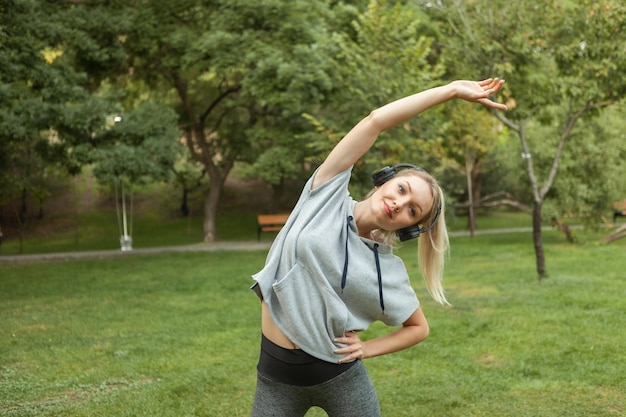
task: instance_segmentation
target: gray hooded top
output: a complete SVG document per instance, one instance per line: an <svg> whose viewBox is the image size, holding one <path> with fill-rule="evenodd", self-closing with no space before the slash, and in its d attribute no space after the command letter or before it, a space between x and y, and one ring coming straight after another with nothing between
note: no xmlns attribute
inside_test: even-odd
<svg viewBox="0 0 626 417"><path fill-rule="evenodd" d="M322 360L336 363L340 357L332 352L343 345L334 343L333 338L342 336L348 331L366 330L372 322L379 320L390 326L396 326L408 319L420 305L412 287L403 261L392 253L391 247L359 236L353 217L353 210L356 203L350 196L347 187L353 168L349 168L314 190L310 190L315 174L308 181L292 213L270 248L264 268L252 277L259 285L274 322L288 338L307 353Z"/></svg>

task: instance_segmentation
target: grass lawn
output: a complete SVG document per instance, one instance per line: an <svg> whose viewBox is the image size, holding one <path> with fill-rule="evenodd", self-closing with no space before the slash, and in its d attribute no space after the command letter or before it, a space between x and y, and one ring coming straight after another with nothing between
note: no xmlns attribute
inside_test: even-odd
<svg viewBox="0 0 626 417"><path fill-rule="evenodd" d="M78 214L73 217L47 218L44 225L38 225L34 219L26 230L21 254L59 253L77 251L104 250L119 250L120 246L118 225L115 212L103 210ZM143 213L134 217L132 230L133 248L141 248L197 244L203 241L203 233L202 218L165 217L154 213ZM238 241L257 240L256 217L252 215L225 215L220 216L217 229L220 240ZM20 243L18 237L5 232L5 239L0 248L0 255L20 255ZM270 233L263 240L272 240ZM54 229L52 234L45 231L49 228Z"/></svg>
<svg viewBox="0 0 626 417"><path fill-rule="evenodd" d="M263 265L266 252L196 252L82 260L0 264L0 416L248 416L252 401L260 332L258 301L248 287L251 275ZM577 245L567 244L557 232L546 232L544 238L549 279L539 282L534 271L534 256L529 232L454 238L445 284L453 308L441 308L428 299L417 270L413 243L397 251L405 259L431 327L431 335L423 344L395 354L365 361L377 388L384 416L479 416L483 417L626 416L626 339L624 313L626 306L626 240L598 246L599 236L582 236ZM369 339L390 330L376 323L363 336ZM306 417L326 415L319 410L313 409Z"/></svg>

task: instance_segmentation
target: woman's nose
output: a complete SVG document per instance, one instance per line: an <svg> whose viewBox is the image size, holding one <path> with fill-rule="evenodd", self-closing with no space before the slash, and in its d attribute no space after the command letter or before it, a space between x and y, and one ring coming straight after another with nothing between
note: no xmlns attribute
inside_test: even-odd
<svg viewBox="0 0 626 417"><path fill-rule="evenodd" d="M402 198L396 198L393 203L393 207L394 211L398 212L408 203Z"/></svg>

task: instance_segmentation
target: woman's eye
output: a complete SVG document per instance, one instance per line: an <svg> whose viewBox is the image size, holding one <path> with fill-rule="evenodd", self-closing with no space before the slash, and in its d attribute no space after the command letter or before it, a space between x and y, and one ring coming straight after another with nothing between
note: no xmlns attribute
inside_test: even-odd
<svg viewBox="0 0 626 417"><path fill-rule="evenodd" d="M411 207L410 209L409 207L410 214L412 217L416 217L416 213L417 214L415 209Z"/></svg>
<svg viewBox="0 0 626 417"><path fill-rule="evenodd" d="M399 189L400 193L404 193L404 187L401 185L399 185Z"/></svg>

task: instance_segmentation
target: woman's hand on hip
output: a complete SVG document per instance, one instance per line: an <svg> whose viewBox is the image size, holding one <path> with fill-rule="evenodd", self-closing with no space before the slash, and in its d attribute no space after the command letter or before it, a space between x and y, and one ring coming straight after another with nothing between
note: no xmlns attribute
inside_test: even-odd
<svg viewBox="0 0 626 417"><path fill-rule="evenodd" d="M343 363L358 359L364 359L368 357L366 352L365 343L361 341L357 333L350 331L345 333L345 337L339 337L334 339L335 342L345 344L348 346L341 348L337 349L333 352L338 355L348 355L339 359L339 363Z"/></svg>

